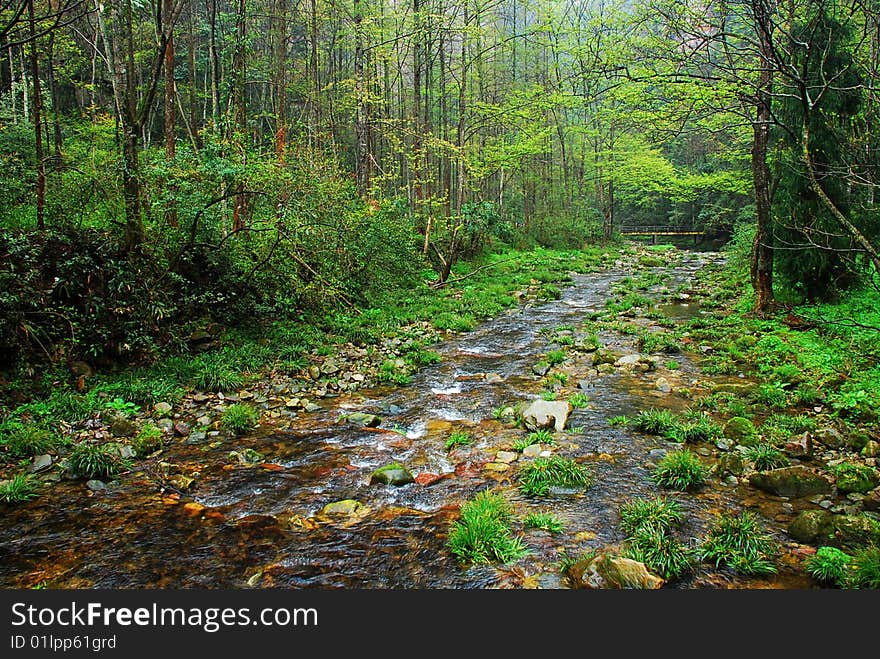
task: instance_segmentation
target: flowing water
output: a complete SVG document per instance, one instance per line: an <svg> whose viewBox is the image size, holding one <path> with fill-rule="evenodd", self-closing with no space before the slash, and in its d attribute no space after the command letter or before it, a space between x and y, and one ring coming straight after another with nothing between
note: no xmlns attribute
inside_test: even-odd
<svg viewBox="0 0 880 659"><path fill-rule="evenodd" d="M62 481L32 503L4 509L0 532L0 583L10 588L44 583L56 588L244 588L248 587L327 588L563 588L559 560L622 541L617 507L626 500L659 494L648 478L656 450L674 447L663 440L611 426L607 419L654 406L682 410L690 404L682 395L658 392L652 375L620 370L601 376L590 370L591 354L571 351L565 370L583 376L580 383L591 404L572 413L566 432L557 434L555 452L590 464L595 485L582 492L556 491L540 499L526 498L516 487L517 462L505 468L492 460L526 431L492 418L494 409L537 398L546 382L530 369L552 345L548 338L559 326L581 326L591 312L603 311L613 283L630 273L621 269L575 276L559 301L516 308L433 347L443 362L421 369L407 386L366 390L323 400L321 410L300 416L290 429L208 444L177 443L167 448L158 468L197 476L194 486L180 498L157 490L150 472L128 474L105 492L91 493L81 481ZM448 532L462 502L489 486L505 494L520 516L531 511L549 511L566 522L563 534L532 530L524 533L529 555L509 567L460 566L446 547ZM746 506L759 511L781 541L785 522L796 512L790 504L739 485L724 485L715 480L698 494L673 494L688 513L683 538L699 538L716 513ZM808 588L789 556L777 576L746 579L704 567L675 588ZM442 476L430 485L414 483L400 487L368 484L373 470L391 462L404 463L413 473ZM685 283L703 264L720 258L714 253L691 253L671 268L674 284ZM678 388L702 378L693 359L677 354L680 369L668 374ZM326 503L354 498L364 505L351 516L331 517L319 514ZM374 412L383 418L380 429L363 428L338 420L351 411ZM257 449L271 468L230 464L230 450ZM609 349L635 353L633 337L605 331L598 337ZM465 428L475 439L474 445L445 450L450 431ZM700 313L697 305L671 304L661 308L668 317L681 320ZM704 448L709 463L715 454Z"/></svg>

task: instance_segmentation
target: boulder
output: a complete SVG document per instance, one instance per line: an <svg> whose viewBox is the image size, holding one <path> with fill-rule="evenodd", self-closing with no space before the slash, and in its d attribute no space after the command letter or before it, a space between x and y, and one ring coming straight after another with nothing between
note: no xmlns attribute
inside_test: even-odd
<svg viewBox="0 0 880 659"><path fill-rule="evenodd" d="M788 532L796 541L807 544L825 544L833 535L833 514L823 510L808 510L800 513L789 525Z"/></svg>
<svg viewBox="0 0 880 659"><path fill-rule="evenodd" d="M131 437L135 435L138 430L136 425L124 417L118 416L113 419L110 426L111 434L115 437Z"/></svg>
<svg viewBox="0 0 880 659"><path fill-rule="evenodd" d="M752 486L763 491L780 496L787 496L798 497L831 492L832 484L829 479L806 467L799 465L761 472L752 473L749 477L749 481Z"/></svg>
<svg viewBox="0 0 880 659"><path fill-rule="evenodd" d="M603 552L591 559L579 561L569 568L568 573L569 580L575 588L604 589L660 589L664 583L663 579L651 573L644 564L634 560L617 556L609 552Z"/></svg>
<svg viewBox="0 0 880 659"><path fill-rule="evenodd" d="M568 401L547 401L539 399L531 402L521 415L523 423L528 430L532 431L553 428L558 432L563 431L573 407Z"/></svg>
<svg viewBox="0 0 880 659"><path fill-rule="evenodd" d="M397 463L392 463L376 470L372 473L369 481L370 485L377 484L383 484L395 486L401 486L414 482L414 477L404 466Z"/></svg>

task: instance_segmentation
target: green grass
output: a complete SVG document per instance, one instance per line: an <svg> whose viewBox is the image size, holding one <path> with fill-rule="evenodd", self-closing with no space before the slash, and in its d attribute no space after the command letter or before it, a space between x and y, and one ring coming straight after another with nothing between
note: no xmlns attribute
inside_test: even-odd
<svg viewBox="0 0 880 659"><path fill-rule="evenodd" d="M680 368L680 364L678 361L674 360L669 360L665 362L665 367L669 370L677 370Z"/></svg>
<svg viewBox="0 0 880 659"><path fill-rule="evenodd" d="M696 455L684 448L683 450L667 453L658 463L652 474L651 479L654 483L662 487L682 491L694 490L705 484L708 474L708 470Z"/></svg>
<svg viewBox="0 0 880 659"><path fill-rule="evenodd" d="M7 455L13 458L26 458L56 451L64 442L54 433L44 428L31 425L12 427L0 442L6 449Z"/></svg>
<svg viewBox="0 0 880 659"><path fill-rule="evenodd" d="M469 432L465 431L455 431L450 434L445 443L445 450L449 451L456 446L463 446L472 444L473 439Z"/></svg>
<svg viewBox="0 0 880 659"><path fill-rule="evenodd" d="M873 546L869 546L858 549L854 553L852 563L853 574L851 578L850 585L855 588L876 589L880 588L880 548Z"/></svg>
<svg viewBox="0 0 880 659"><path fill-rule="evenodd" d="M460 506L460 519L452 524L447 545L452 553L461 563L509 563L527 555L527 550L519 537L513 536L511 527L512 515L512 508L503 496L484 490Z"/></svg>
<svg viewBox="0 0 880 659"><path fill-rule="evenodd" d="M68 465L71 472L75 477L86 478L111 478L117 475L126 465L120 456L117 447L112 444L96 444L84 441L76 445L68 457Z"/></svg>
<svg viewBox="0 0 880 659"><path fill-rule="evenodd" d="M6 482L0 483L0 502L11 503L19 503L31 500L38 496L37 486L33 477L28 474L17 474Z"/></svg>
<svg viewBox="0 0 880 659"><path fill-rule="evenodd" d="M672 334L665 332L641 332L637 341L637 344L640 351L646 353L660 353L671 354L680 352L681 348L680 341Z"/></svg>
<svg viewBox="0 0 880 659"><path fill-rule="evenodd" d="M145 424L133 439L131 443L134 450L139 457L144 457L163 447L163 434L160 428L152 424Z"/></svg>
<svg viewBox="0 0 880 659"><path fill-rule="evenodd" d="M555 439L553 433L547 429L542 429L529 433L527 437L529 443L528 445L534 444L555 445Z"/></svg>
<svg viewBox="0 0 880 659"><path fill-rule="evenodd" d="M237 435L243 434L255 428L259 421L261 412L252 406L241 403L236 403L231 405L223 411L221 419L221 426Z"/></svg>
<svg viewBox="0 0 880 659"><path fill-rule="evenodd" d="M567 354L565 350L558 349L560 350L552 350L546 353L545 357L545 361L551 366L555 366L563 363L567 358Z"/></svg>
<svg viewBox="0 0 880 659"><path fill-rule="evenodd" d="M761 442L753 446L748 448L745 457L754 462L755 469L758 471L765 471L788 466L790 462L786 455L776 447L767 442Z"/></svg>
<svg viewBox="0 0 880 659"><path fill-rule="evenodd" d="M772 574L778 571L775 560L779 552L779 546L766 531L756 516L748 511L743 511L738 515L724 513L718 516L710 528L707 536L697 551L701 559L720 567L724 566L740 574L753 575Z"/></svg>
<svg viewBox="0 0 880 659"><path fill-rule="evenodd" d="M546 390L541 392L541 398L546 401L552 401L556 400L558 396L556 392L551 390Z"/></svg>
<svg viewBox="0 0 880 659"><path fill-rule="evenodd" d="M547 531L553 534L561 533L564 529L564 523L559 519L550 513L542 512L528 514L524 520L524 524L525 528L533 528Z"/></svg>
<svg viewBox="0 0 880 659"><path fill-rule="evenodd" d="M214 355L212 356L205 356L193 363L192 376L192 384L197 390L217 392L226 392L238 390L244 385L245 379L240 370L234 365L225 360L223 355Z"/></svg>
<svg viewBox="0 0 880 659"><path fill-rule="evenodd" d="M671 534L664 530L650 525L644 525L635 529L626 540L623 552L624 556L643 563L652 572L668 580L678 578L690 570L695 559L692 551L674 538Z"/></svg>
<svg viewBox="0 0 880 659"><path fill-rule="evenodd" d="M655 435L663 435L676 427L678 421L676 415L671 411L653 408L641 411L631 419L628 425L638 431Z"/></svg>
<svg viewBox="0 0 880 659"><path fill-rule="evenodd" d="M674 500L663 497L657 497L649 499L637 499L626 502L620 506L618 511L621 519L621 529L629 536L641 527L648 526L666 531L679 525L683 519L683 510L680 504Z"/></svg>
<svg viewBox="0 0 880 659"><path fill-rule="evenodd" d="M387 382L399 385L406 385L410 383L410 377L406 370L398 367L395 361L390 359L383 362L380 366L377 373L377 380L380 382Z"/></svg>
<svg viewBox="0 0 880 659"><path fill-rule="evenodd" d="M548 494L551 487L565 487L569 488L578 487L586 489L592 485L592 475L587 467L576 462L572 459L555 456L548 458L539 457L521 467L517 478L521 492L528 496L544 496Z"/></svg>
<svg viewBox="0 0 880 659"><path fill-rule="evenodd" d="M828 546L823 546L818 548L817 552L806 560L804 566L807 573L822 584L845 588L851 582L851 566L853 557L837 548Z"/></svg>
<svg viewBox="0 0 880 659"><path fill-rule="evenodd" d="M590 399L588 395L582 392L579 392L572 395L568 400L574 409L578 409L587 407L589 405Z"/></svg>

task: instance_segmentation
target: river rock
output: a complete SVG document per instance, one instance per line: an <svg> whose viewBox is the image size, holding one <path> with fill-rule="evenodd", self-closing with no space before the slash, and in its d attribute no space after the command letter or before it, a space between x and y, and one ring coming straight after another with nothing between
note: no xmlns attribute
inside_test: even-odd
<svg viewBox="0 0 880 659"><path fill-rule="evenodd" d="M659 391L663 393L670 393L672 389L671 385L668 380L664 377L659 377L655 383L655 388Z"/></svg>
<svg viewBox="0 0 880 659"><path fill-rule="evenodd" d="M137 426L131 421L121 416L117 416L113 420L110 427L111 433L114 437L133 437L137 432Z"/></svg>
<svg viewBox="0 0 880 659"><path fill-rule="evenodd" d="M542 399L538 399L531 402L522 414L522 420L526 428L531 431L535 431L553 427L558 433L563 431L573 407L568 401L546 401Z"/></svg>
<svg viewBox="0 0 880 659"><path fill-rule="evenodd" d="M206 441L207 437L206 433L202 431L197 431L190 434L185 441L185 444L199 444Z"/></svg>
<svg viewBox="0 0 880 659"><path fill-rule="evenodd" d="M743 474L745 470L745 465L741 456L737 453L725 453L720 456L716 465L716 469L719 475L724 476L730 475L739 476Z"/></svg>
<svg viewBox="0 0 880 659"><path fill-rule="evenodd" d="M788 439L784 448L784 452L791 457L804 458L808 458L812 453L812 435L807 431Z"/></svg>
<svg viewBox="0 0 880 659"><path fill-rule="evenodd" d="M827 478L806 467L799 465L761 472L752 473L749 477L749 483L758 489L780 496L787 496L798 497L831 492L832 484Z"/></svg>
<svg viewBox="0 0 880 659"><path fill-rule="evenodd" d="M860 453L864 457L876 457L880 456L880 444L876 441L872 440L868 440L865 444Z"/></svg>
<svg viewBox="0 0 880 659"><path fill-rule="evenodd" d="M788 532L796 541L807 544L814 544L818 541L824 542L833 536L833 514L823 510L808 510L800 513L791 523L788 528Z"/></svg>
<svg viewBox="0 0 880 659"><path fill-rule="evenodd" d="M254 465L264 461L263 455L251 448L247 448L240 451L232 451L228 454L228 458L237 460L240 464L247 465Z"/></svg>
<svg viewBox="0 0 880 659"><path fill-rule="evenodd" d="M592 365L595 369L604 364L614 365L619 356L608 349L600 348L593 352Z"/></svg>
<svg viewBox="0 0 880 659"><path fill-rule="evenodd" d="M533 365L531 369L534 374L542 377L545 376L550 369L550 364L544 361L540 361Z"/></svg>
<svg viewBox="0 0 880 659"><path fill-rule="evenodd" d="M620 357L614 362L614 366L627 368L628 367L633 368L643 359L642 355L638 353L634 353Z"/></svg>
<svg viewBox="0 0 880 659"><path fill-rule="evenodd" d="M352 499L347 499L330 503L324 506L320 511L321 514L329 516L350 516L355 515L362 511L365 505L360 502Z"/></svg>
<svg viewBox="0 0 880 659"><path fill-rule="evenodd" d="M660 589L664 583L663 579L651 573L644 564L634 560L617 556L609 552L602 552L590 560L577 562L568 569L567 576L575 588L603 589Z"/></svg>
<svg viewBox="0 0 880 659"><path fill-rule="evenodd" d="M543 446L539 444L531 444L523 449L522 453L524 457L534 458L539 456L543 451Z"/></svg>
<svg viewBox="0 0 880 659"><path fill-rule="evenodd" d="M378 427L381 422L381 418L376 415L362 412L355 412L345 415L344 420L349 423L364 427Z"/></svg>
<svg viewBox="0 0 880 659"><path fill-rule="evenodd" d="M158 402L153 406L153 410L156 414L161 416L166 415L172 411L172 405L166 402Z"/></svg>
<svg viewBox="0 0 880 659"><path fill-rule="evenodd" d="M843 447L846 443L845 439L839 431L832 427L825 427L815 431L813 435L814 440L829 448L835 449Z"/></svg>
<svg viewBox="0 0 880 659"><path fill-rule="evenodd" d="M383 484L395 486L401 486L414 482L414 477L404 466L397 463L392 463L376 470L372 473L369 481L370 485L377 484Z"/></svg>
<svg viewBox="0 0 880 659"><path fill-rule="evenodd" d="M53 460L51 456L47 454L43 454L35 457L32 463L27 468L28 473L34 474L45 470L52 466Z"/></svg>
<svg viewBox="0 0 880 659"><path fill-rule="evenodd" d="M108 486L102 481L95 479L87 481L86 485L88 489L94 492L103 491L107 490Z"/></svg>
<svg viewBox="0 0 880 659"><path fill-rule="evenodd" d="M508 464L514 462L519 458L518 453L510 451L497 451L495 458L497 462Z"/></svg>
<svg viewBox="0 0 880 659"><path fill-rule="evenodd" d="M876 511L880 510L880 487L878 487L866 494L862 501L862 505L865 510Z"/></svg>

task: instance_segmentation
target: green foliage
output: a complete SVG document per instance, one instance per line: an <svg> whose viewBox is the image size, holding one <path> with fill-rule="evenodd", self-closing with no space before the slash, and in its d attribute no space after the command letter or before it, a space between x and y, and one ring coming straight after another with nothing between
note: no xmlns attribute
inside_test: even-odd
<svg viewBox="0 0 880 659"><path fill-rule="evenodd" d="M774 561L779 552L778 545L766 531L756 516L751 512L744 510L738 515L724 513L718 516L710 528L707 536L697 551L701 559L713 563L716 567L725 566L736 572L747 575L771 574L779 571Z"/></svg>
<svg viewBox="0 0 880 659"><path fill-rule="evenodd" d="M380 366L377 372L377 380L380 382L388 382L399 385L407 385L410 381L410 377L406 372L404 368L398 367L396 360L389 359L384 361Z"/></svg>
<svg viewBox="0 0 880 659"><path fill-rule="evenodd" d="M0 502L11 503L19 503L28 501L34 499L38 494L37 486L34 479L31 475L22 473L16 475L10 479L0 483Z"/></svg>
<svg viewBox="0 0 880 659"><path fill-rule="evenodd" d="M639 335L637 343L640 351L647 353L676 353L680 351L680 342L674 335L667 332L644 332Z"/></svg>
<svg viewBox="0 0 880 659"><path fill-rule="evenodd" d="M530 513L524 518L524 524L525 528L532 528L544 530L554 534L561 533L564 529L564 523L559 519L550 513L542 512Z"/></svg>
<svg viewBox="0 0 880 659"><path fill-rule="evenodd" d="M222 414L221 420L221 424L224 428L237 435L243 434L255 428L260 418L260 412L252 406L242 403L234 403L225 409Z"/></svg>
<svg viewBox="0 0 880 659"><path fill-rule="evenodd" d="M754 462L755 469L759 471L770 470L787 466L791 463L783 452L768 442L759 442L756 445L749 447L746 453L746 458Z"/></svg>
<svg viewBox="0 0 880 659"><path fill-rule="evenodd" d="M692 551L678 541L668 533L663 530L649 525L638 527L627 539L622 555L645 564L649 570L668 580L676 578L690 570L694 560Z"/></svg>
<svg viewBox="0 0 880 659"><path fill-rule="evenodd" d="M127 418L136 415L140 410L140 406L136 404L118 397L104 404L105 409L115 412L117 416L121 416Z"/></svg>
<svg viewBox="0 0 880 659"><path fill-rule="evenodd" d="M527 551L520 538L513 536L511 531L512 511L510 505L502 495L483 490L471 500L461 505L461 519L453 523L448 540L448 545L452 554L462 563L509 563L526 555Z"/></svg>
<svg viewBox="0 0 880 659"><path fill-rule="evenodd" d="M553 433L547 429L540 429L530 433L527 437L528 445L536 444L553 445L555 444L555 439Z"/></svg>
<svg viewBox="0 0 880 659"><path fill-rule="evenodd" d="M132 440L132 446L138 456L143 457L149 455L162 447L163 443L163 434L160 428L152 424L145 424Z"/></svg>
<svg viewBox="0 0 880 659"><path fill-rule="evenodd" d="M547 363L553 366L563 363L567 357L566 350L559 350L552 350L547 353L545 357Z"/></svg>
<svg viewBox="0 0 880 659"><path fill-rule="evenodd" d="M660 410L652 407L651 409L640 411L635 417L631 419L628 425L641 432L657 435L663 435L675 428L677 424L677 419L674 413L668 410Z"/></svg>
<svg viewBox="0 0 880 659"><path fill-rule="evenodd" d="M473 439L469 432L465 431L455 431L450 434L445 443L445 450L448 451L454 447L468 445L472 444Z"/></svg>
<svg viewBox="0 0 880 659"><path fill-rule="evenodd" d="M590 401L589 396L585 393L579 392L572 395L568 400L574 409L578 409L587 407Z"/></svg>
<svg viewBox="0 0 880 659"><path fill-rule="evenodd" d="M651 478L653 482L661 487L683 491L693 490L702 486L707 480L708 471L697 456L686 449L668 453L659 461L652 474Z"/></svg>
<svg viewBox="0 0 880 659"><path fill-rule="evenodd" d="M680 366L679 362L674 360L667 360L664 365L667 369L672 370L677 370L681 367Z"/></svg>
<svg viewBox="0 0 880 659"><path fill-rule="evenodd" d="M236 364L229 354L225 352L220 352L201 356L192 362L192 383L197 390L223 392L235 391L243 386L245 380Z"/></svg>
<svg viewBox="0 0 880 659"><path fill-rule="evenodd" d="M518 478L520 490L527 496L546 496L552 486L570 488L578 487L586 489L592 485L592 477L588 468L571 459L558 456L547 458L539 457L520 468Z"/></svg>
<svg viewBox="0 0 880 659"><path fill-rule="evenodd" d="M625 415L616 415L608 419L608 424L613 427L618 426L626 427L631 423L631 419Z"/></svg>
<svg viewBox="0 0 880 659"><path fill-rule="evenodd" d="M13 458L25 458L55 451L64 443L58 436L46 429L37 426L29 425L27 426L14 426L8 429L0 442L6 449L7 455Z"/></svg>
<svg viewBox="0 0 880 659"><path fill-rule="evenodd" d="M86 478L110 478L115 476L126 466L119 454L117 446L113 444L99 444L83 441L75 446L68 457L68 465L71 472L75 477Z"/></svg>
<svg viewBox="0 0 880 659"><path fill-rule="evenodd" d="M677 501L663 497L657 497L649 499L636 499L621 504L618 511L621 519L621 529L628 535L632 535L637 529L647 526L665 531L673 528L679 525L683 519L684 514L681 506Z"/></svg>
<svg viewBox="0 0 880 659"><path fill-rule="evenodd" d="M546 401L553 401L557 399L557 393L552 390L545 390L541 392L541 398Z"/></svg>
<svg viewBox="0 0 880 659"><path fill-rule="evenodd" d="M827 546L818 547L817 553L806 560L805 565L806 572L821 583L846 588L850 581L852 557L838 548Z"/></svg>
<svg viewBox="0 0 880 659"><path fill-rule="evenodd" d="M853 572L850 584L855 588L861 588L876 589L880 588L880 548L873 546L869 546L857 549L854 553L852 563Z"/></svg>

